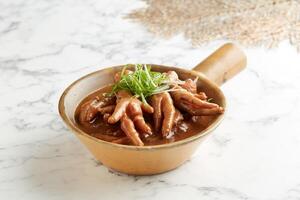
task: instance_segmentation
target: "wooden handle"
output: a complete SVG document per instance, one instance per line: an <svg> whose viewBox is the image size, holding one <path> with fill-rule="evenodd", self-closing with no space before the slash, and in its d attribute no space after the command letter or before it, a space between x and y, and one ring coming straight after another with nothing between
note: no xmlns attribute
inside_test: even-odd
<svg viewBox="0 0 300 200"><path fill-rule="evenodd" d="M234 44L230 43L227 43L218 49L194 68L193 70L201 72L207 76L210 80L214 82L218 85L220 86L221 85L234 76L244 69L246 66L247 60L245 55L243 51Z"/></svg>

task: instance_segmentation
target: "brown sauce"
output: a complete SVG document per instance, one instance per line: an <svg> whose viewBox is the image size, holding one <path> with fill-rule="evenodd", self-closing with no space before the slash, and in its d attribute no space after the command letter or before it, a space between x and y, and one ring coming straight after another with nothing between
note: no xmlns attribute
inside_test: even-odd
<svg viewBox="0 0 300 200"><path fill-rule="evenodd" d="M77 126L83 131L88 134L96 138L110 142L125 137L125 135L120 128L120 122L112 125L104 122L102 116L98 116L92 123L81 124L79 120L79 116L81 105L90 100L98 96L100 99L104 97L106 93L110 92L111 88L110 85L106 87L102 88L84 98L78 106L75 113L75 118ZM198 134L210 125L212 121L217 117L215 116L193 116L193 117L186 113L183 113L184 119L180 124L175 127L173 131L173 135L167 139L162 137L160 133L156 133L146 138L141 138L146 146L164 144L173 142L185 139L194 135ZM151 116L144 116L146 122L150 124L153 128L153 121ZM128 141L122 144L132 145Z"/></svg>

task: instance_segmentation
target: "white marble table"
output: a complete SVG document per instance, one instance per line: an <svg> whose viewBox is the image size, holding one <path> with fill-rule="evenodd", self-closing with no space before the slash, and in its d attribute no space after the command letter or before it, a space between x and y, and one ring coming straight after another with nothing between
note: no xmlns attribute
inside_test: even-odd
<svg viewBox="0 0 300 200"><path fill-rule="evenodd" d="M156 176L142 177L129 176L111 171L95 161L93 157L64 125L58 115L57 106L58 98L66 86L79 77L93 71L108 66L129 63L157 63L191 68L224 42L217 42L198 48L193 47L181 35L168 40L155 37L146 31L144 27L123 18L130 11L145 4L136 0L69 1L65 0L42 1L38 0L0 0L0 188L0 199L20 199L24 200L45 199L152 199L210 199L233 200L240 199L269 200L300 200L300 56L286 41L276 49L267 51L259 48L245 49L249 62L246 70L222 87L229 104L226 119L198 150L191 160L176 170Z"/></svg>

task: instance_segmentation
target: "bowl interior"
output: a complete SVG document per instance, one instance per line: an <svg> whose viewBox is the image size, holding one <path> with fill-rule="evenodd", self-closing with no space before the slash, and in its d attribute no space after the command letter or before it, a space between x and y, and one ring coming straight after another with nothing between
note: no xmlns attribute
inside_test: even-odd
<svg viewBox="0 0 300 200"><path fill-rule="evenodd" d="M115 66L94 72L83 77L79 79L70 85L64 92L60 100L59 105L59 112L63 119L69 127L77 133L92 137L82 132L76 125L74 114L77 107L82 100L87 96L93 92L106 85L113 83L113 78L115 73L121 70L125 66ZM181 68L158 65L151 64L153 72L154 71L164 72L172 70L176 71L180 79L184 80L190 78L195 79L193 78L199 77L197 84L199 90L205 92L216 103L225 108L226 104L224 96L221 90L215 84L208 80L205 76L198 72L191 70L186 70ZM217 116L209 127L200 133L192 137L198 137L205 134L204 132L208 132L218 125L224 114ZM109 143L96 138L92 138L95 140L99 140L100 142ZM163 145L171 145L182 141L178 141L173 143L167 144ZM152 147L163 146L161 145L157 145ZM190 138L184 139L186 140Z"/></svg>

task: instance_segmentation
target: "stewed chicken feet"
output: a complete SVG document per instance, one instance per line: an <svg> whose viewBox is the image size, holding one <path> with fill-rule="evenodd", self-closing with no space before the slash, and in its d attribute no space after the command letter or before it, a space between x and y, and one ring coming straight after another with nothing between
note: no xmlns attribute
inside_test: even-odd
<svg viewBox="0 0 300 200"><path fill-rule="evenodd" d="M182 115L181 114L178 110L176 110L173 104L173 100L168 92L164 92L162 93L153 95L151 98L151 104L154 110L153 116L155 132L159 132L160 128L163 137L168 137L174 125L176 125L179 121L183 119Z"/></svg>
<svg viewBox="0 0 300 200"><path fill-rule="evenodd" d="M175 103L174 103L176 107L187 112L192 115L213 115L220 114L224 112L224 109L217 104L208 102L205 97L204 95L194 94L191 93L186 90L181 88L177 88L177 89L171 92L170 92L173 99Z"/></svg>
<svg viewBox="0 0 300 200"><path fill-rule="evenodd" d="M197 93L197 82L198 78L193 79L195 80L190 79L184 80L186 81L181 81L178 77L177 73L174 71L170 71L166 73L166 75L173 84L173 87L170 93L173 99L174 103L175 106L181 110L185 111L192 115L211 115L220 114L224 112L224 109L218 105L217 104L208 102L206 94L203 92Z"/></svg>
<svg viewBox="0 0 300 200"><path fill-rule="evenodd" d="M118 123L116 122L121 121L121 128L123 131L129 138L133 144L139 146L143 146L143 143L140 138L138 130L146 137L152 134L152 131L149 125L145 121L143 115L143 111L149 113L153 113L153 108L149 105L143 103L135 97L130 94L132 93L122 90L116 93L117 99L117 103L114 111L108 119L108 123L113 124Z"/></svg>
<svg viewBox="0 0 300 200"><path fill-rule="evenodd" d="M93 122L97 116L99 114L112 113L114 109L115 97L106 97L102 99L98 96L95 97L95 98L88 101L81 106L81 111L79 116L79 120L82 124L89 123Z"/></svg>
<svg viewBox="0 0 300 200"><path fill-rule="evenodd" d="M144 114L148 113L152 114L153 120L154 132L162 135L163 138L172 138L177 124L184 119L181 111L186 112L185 117L190 115L195 118L204 116L220 114L224 112L224 109L217 104L209 102L205 93L197 91L197 78L193 80L189 79L183 81L179 79L177 73L174 71L170 71L165 73L168 78L168 89L160 93L155 93L148 99L151 105L142 102L135 96L130 91L124 89L115 91L115 96L104 97L97 96L81 105L80 111L78 118L81 124L85 126L91 126L101 114L103 117L103 121L109 124L115 124L120 122L120 128L126 134L119 138L115 137L107 138L103 138L104 140L119 144L132 144L138 146L143 146L145 141L147 144L147 137L153 133L153 131L149 124L144 120ZM127 75L135 72L129 70L125 70L121 72L116 73L114 77L116 83L122 79L122 75Z"/></svg>

